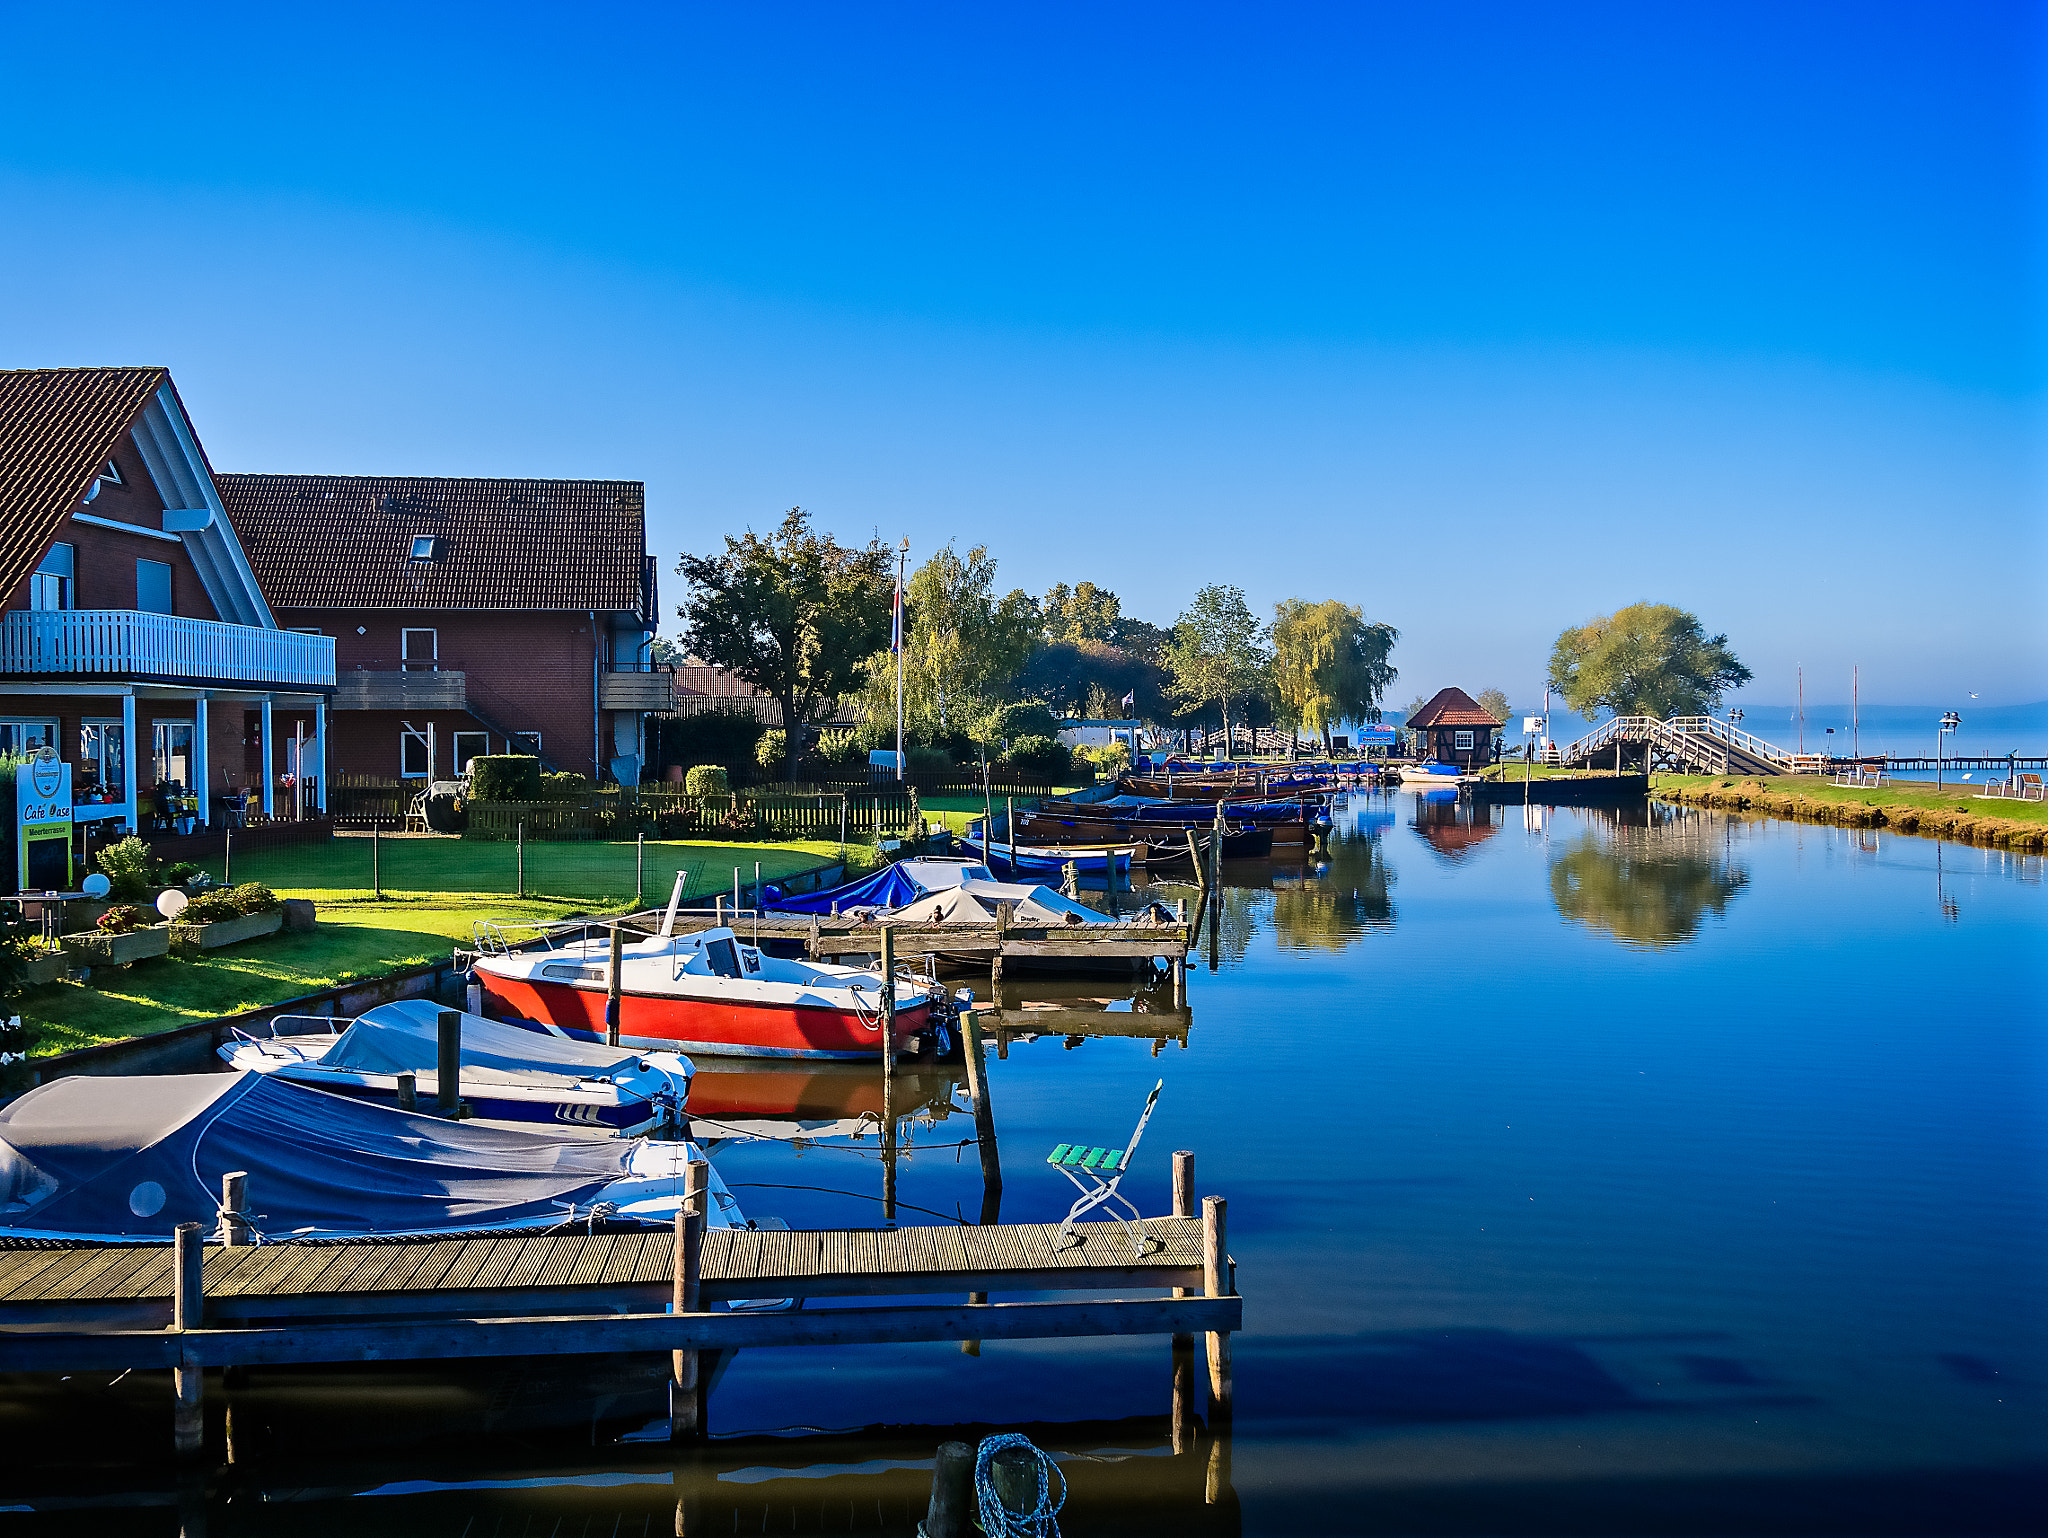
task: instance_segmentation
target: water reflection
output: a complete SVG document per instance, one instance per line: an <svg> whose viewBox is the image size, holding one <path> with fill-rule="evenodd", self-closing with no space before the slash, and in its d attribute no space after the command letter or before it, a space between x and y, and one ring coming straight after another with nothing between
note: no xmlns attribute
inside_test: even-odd
<svg viewBox="0 0 2048 1538"><path fill-rule="evenodd" d="M1326 858L1301 876L1277 881L1272 913L1276 937L1283 950L1342 950L1359 941L1369 930L1389 928L1395 920L1390 891L1394 878L1382 850L1379 832L1361 827L1358 831L1336 831L1330 838Z"/></svg>
<svg viewBox="0 0 2048 1538"><path fill-rule="evenodd" d="M1624 944L1661 949L1691 941L1708 917L1720 917L1749 882L1748 870L1731 859L1720 822L1696 816L1672 815L1678 809L1658 808L1643 811L1631 808L1626 811L1589 810L1586 816L1606 825L1605 831L1590 831L1550 863L1549 877L1553 900L1565 920L1610 933Z"/></svg>
<svg viewBox="0 0 2048 1538"><path fill-rule="evenodd" d="M1500 830L1494 819L1495 808L1458 799L1451 792L1416 794L1411 827L1438 856L1451 863L1460 862Z"/></svg>

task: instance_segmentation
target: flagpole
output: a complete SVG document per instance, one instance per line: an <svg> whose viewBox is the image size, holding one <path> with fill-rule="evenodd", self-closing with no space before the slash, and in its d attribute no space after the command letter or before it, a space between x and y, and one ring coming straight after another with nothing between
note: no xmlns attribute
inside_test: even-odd
<svg viewBox="0 0 2048 1538"><path fill-rule="evenodd" d="M892 645L896 653L896 776L899 783L905 778L904 713L904 575L909 542L905 535L900 546L894 604Z"/></svg>

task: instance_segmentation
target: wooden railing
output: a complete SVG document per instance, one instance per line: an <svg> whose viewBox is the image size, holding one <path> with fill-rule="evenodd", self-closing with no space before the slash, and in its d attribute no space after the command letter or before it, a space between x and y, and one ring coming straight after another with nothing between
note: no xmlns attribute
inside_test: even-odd
<svg viewBox="0 0 2048 1538"><path fill-rule="evenodd" d="M10 611L0 618L0 675L79 675L183 681L322 687L335 685L334 642L330 637L130 610Z"/></svg>

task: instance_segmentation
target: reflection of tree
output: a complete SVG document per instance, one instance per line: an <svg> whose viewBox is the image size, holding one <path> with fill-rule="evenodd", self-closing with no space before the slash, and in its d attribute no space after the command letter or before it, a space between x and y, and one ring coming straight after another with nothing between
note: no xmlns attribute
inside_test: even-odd
<svg viewBox="0 0 2048 1538"><path fill-rule="evenodd" d="M1327 870L1275 892L1272 919L1282 949L1340 950L1357 941L1368 929L1389 926L1394 920L1389 891L1392 877L1385 863L1376 834L1358 833L1332 835Z"/></svg>
<svg viewBox="0 0 2048 1538"><path fill-rule="evenodd" d="M1748 884L1747 870L1729 864L1721 848L1691 821L1654 821L1648 826L1613 825L1605 837L1591 832L1551 863L1550 880L1554 901L1565 920L1608 931L1624 944L1662 948L1692 940L1705 918L1722 914L1733 897Z"/></svg>

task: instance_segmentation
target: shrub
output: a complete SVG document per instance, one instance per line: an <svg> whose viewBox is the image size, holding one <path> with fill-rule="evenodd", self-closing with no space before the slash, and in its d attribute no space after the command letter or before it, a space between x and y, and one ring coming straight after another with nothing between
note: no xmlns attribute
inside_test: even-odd
<svg viewBox="0 0 2048 1538"><path fill-rule="evenodd" d="M701 797L730 794L726 768L716 764L699 764L689 769L685 778L685 791L688 795Z"/></svg>
<svg viewBox="0 0 2048 1538"><path fill-rule="evenodd" d="M479 755L471 760L471 799L480 802L527 801L539 799L541 790L540 760L532 755Z"/></svg>
<svg viewBox="0 0 2048 1538"><path fill-rule="evenodd" d="M177 922L187 924L208 924L228 921L242 916L241 911L236 907L232 893L225 890L218 890L201 895L191 900L177 917Z"/></svg>
<svg viewBox="0 0 2048 1538"><path fill-rule="evenodd" d="M1033 736L1014 740L1008 752L1003 755L1001 762L1022 774L1052 782L1062 781L1072 773L1071 755L1067 748L1052 737Z"/></svg>
<svg viewBox="0 0 2048 1538"><path fill-rule="evenodd" d="M274 911L281 907L280 900L268 886L259 882L250 882L235 886L225 894L239 915L249 915Z"/></svg>
<svg viewBox="0 0 2048 1538"><path fill-rule="evenodd" d="M96 862L110 881L110 895L118 900L133 901L147 897L151 888L150 870L151 862L150 847L135 836L130 835L97 853Z"/></svg>
<svg viewBox="0 0 2048 1538"><path fill-rule="evenodd" d="M658 741L663 763L721 765L738 778L745 779L754 765L756 747L766 728L751 708L735 704L660 723Z"/></svg>
<svg viewBox="0 0 2048 1538"><path fill-rule="evenodd" d="M941 778L950 773L954 766L953 756L942 747L910 747L906 753L905 775L912 777Z"/></svg>
<svg viewBox="0 0 2048 1538"><path fill-rule="evenodd" d="M184 886L195 878L206 874L198 864L187 861L182 861L169 865L163 872L163 880L166 885Z"/></svg>
<svg viewBox="0 0 2048 1538"><path fill-rule="evenodd" d="M115 935L128 933L148 926L154 916L139 907L127 904L118 904L109 908L98 920L97 927L101 932Z"/></svg>
<svg viewBox="0 0 2048 1538"><path fill-rule="evenodd" d="M836 766L852 764L865 758L855 733L849 731L822 733L815 750L815 756L824 763Z"/></svg>
<svg viewBox="0 0 2048 1538"><path fill-rule="evenodd" d="M1089 763L1103 776L1113 779L1127 772L1132 764L1127 744L1121 741L1113 741L1100 747L1073 749L1073 756Z"/></svg>
<svg viewBox="0 0 2048 1538"><path fill-rule="evenodd" d="M572 771L558 771L544 774L541 778L541 788L544 795L577 796L589 793L593 788L592 781L587 777Z"/></svg>
<svg viewBox="0 0 2048 1538"><path fill-rule="evenodd" d="M998 712L995 724L995 735L1014 744L1021 739L1036 737L1055 738L1058 730L1057 722L1050 709L1039 701L1019 701L1005 706Z"/></svg>
<svg viewBox="0 0 2048 1538"><path fill-rule="evenodd" d="M771 780L779 779L784 767L787 743L787 732L778 728L764 731L755 746L754 760L764 779Z"/></svg>

